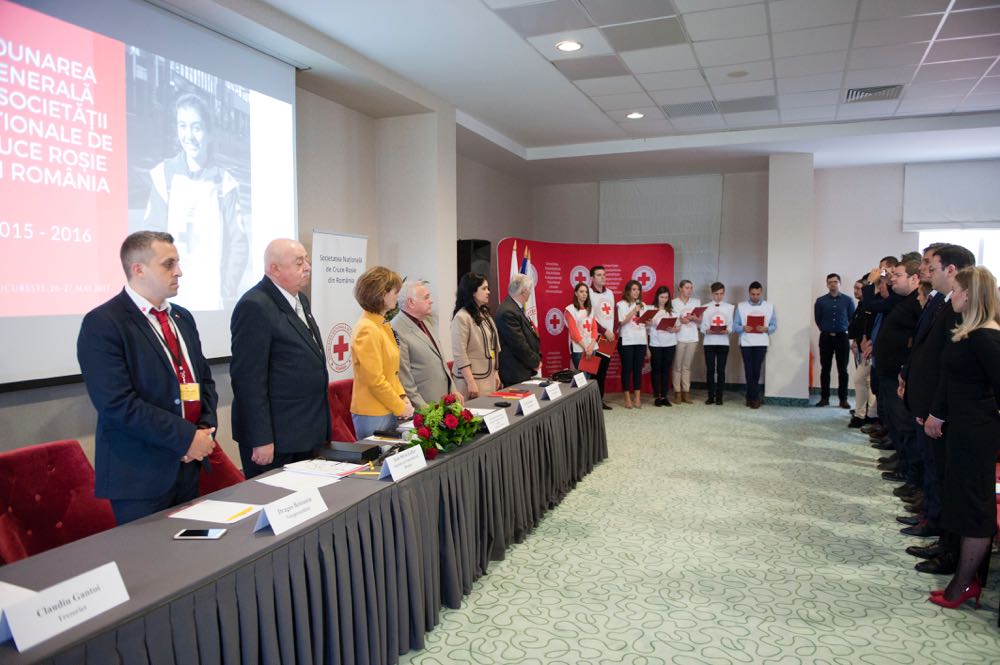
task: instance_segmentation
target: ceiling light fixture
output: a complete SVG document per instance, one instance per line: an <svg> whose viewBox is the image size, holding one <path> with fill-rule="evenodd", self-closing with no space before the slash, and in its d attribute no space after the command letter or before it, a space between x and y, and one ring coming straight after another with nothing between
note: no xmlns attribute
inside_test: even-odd
<svg viewBox="0 0 1000 665"><path fill-rule="evenodd" d="M745 70L735 70L727 73L727 77L732 78L742 78L748 76L749 72Z"/></svg>
<svg viewBox="0 0 1000 665"><path fill-rule="evenodd" d="M627 114L626 118L634 120L636 119L640 119L644 117L643 113L636 111L634 111Z"/></svg>
<svg viewBox="0 0 1000 665"><path fill-rule="evenodd" d="M579 42L572 40L564 40L556 44L557 49L563 52L574 52L582 49L583 45Z"/></svg>

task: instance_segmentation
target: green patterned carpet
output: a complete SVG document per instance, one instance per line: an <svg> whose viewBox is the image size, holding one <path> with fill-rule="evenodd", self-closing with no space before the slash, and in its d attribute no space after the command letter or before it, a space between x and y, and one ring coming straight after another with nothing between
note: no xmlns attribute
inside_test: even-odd
<svg viewBox="0 0 1000 665"><path fill-rule="evenodd" d="M876 452L856 430L847 430L844 410L782 407L745 408L739 395L731 394L725 407L692 405L625 411L618 400L606 419L610 456L549 514L525 542L510 549L504 562L494 562L459 610L444 610L438 627L427 636L427 649L402 657L406 664L499 663L538 664L622 663L653 664L803 663L816 664L1000 663L1000 629L996 628L1000 561L994 558L994 571L980 609L945 610L926 601L928 591L946 580L914 572L915 559L903 553L906 546L927 541L901 535L894 519L901 507L875 469Z"/></svg>

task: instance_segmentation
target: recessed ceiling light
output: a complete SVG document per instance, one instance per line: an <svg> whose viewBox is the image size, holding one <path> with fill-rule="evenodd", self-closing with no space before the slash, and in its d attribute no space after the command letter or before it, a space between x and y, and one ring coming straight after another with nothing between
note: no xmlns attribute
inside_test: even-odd
<svg viewBox="0 0 1000 665"><path fill-rule="evenodd" d="M626 118L635 120L636 119L640 119L644 117L643 113L636 111L634 111L627 114Z"/></svg>
<svg viewBox="0 0 1000 665"><path fill-rule="evenodd" d="M727 73L727 77L734 78L740 78L748 76L749 72L745 70L735 70Z"/></svg>
<svg viewBox="0 0 1000 665"><path fill-rule="evenodd" d="M566 52L574 52L582 49L583 45L579 42L571 40L565 40L556 44L556 48L561 51Z"/></svg>

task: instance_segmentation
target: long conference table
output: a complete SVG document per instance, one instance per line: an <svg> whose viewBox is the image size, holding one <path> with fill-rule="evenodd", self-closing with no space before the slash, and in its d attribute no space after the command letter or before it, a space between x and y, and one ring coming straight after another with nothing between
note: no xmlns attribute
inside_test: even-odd
<svg viewBox="0 0 1000 665"><path fill-rule="evenodd" d="M563 395L529 416L516 415L516 401L507 409L511 425L493 434L483 434L457 451L439 457L422 470L398 482L351 477L320 489L328 510L323 515L277 536L268 528L254 534L255 518L228 525L228 533L218 541L172 541L180 528L204 528L206 523L154 515L0 568L0 580L37 591L112 561L117 563L131 599L101 615L19 654L10 641L0 645L0 663L69 663L145 665L278 664L392 664L405 652L423 648L425 634L436 626L442 606L457 608L493 560L502 560L508 547L524 540L545 514L607 455L607 441L598 386L592 382L579 389L561 383ZM211 495L213 499L262 504L290 495L290 491L249 480ZM469 406L492 407L496 397L471 400ZM540 397L543 390L536 385L521 385Z"/></svg>

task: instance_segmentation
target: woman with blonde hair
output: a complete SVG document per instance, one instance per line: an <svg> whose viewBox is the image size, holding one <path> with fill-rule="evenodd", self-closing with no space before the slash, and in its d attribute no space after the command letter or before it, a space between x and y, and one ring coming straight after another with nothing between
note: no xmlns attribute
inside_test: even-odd
<svg viewBox="0 0 1000 665"><path fill-rule="evenodd" d="M386 313L396 307L398 293L402 285L402 279L397 273L385 267L378 266L365 271L357 280L354 290L355 298L364 311L354 328L350 344L354 375L351 405L351 412L357 440L365 439L378 430L394 430L398 419L412 417L414 409L406 395L398 376L400 359L399 349L392 329L385 317Z"/></svg>
<svg viewBox="0 0 1000 665"><path fill-rule="evenodd" d="M997 528L997 512L994 483L995 462L1000 442L1000 414L997 407L1000 394L1000 301L995 277L983 266L970 266L957 273L951 299L953 309L963 317L945 348L942 363L942 378L945 389L944 403L934 407L934 415L948 423L944 433L946 463L942 496L942 514L946 529L962 537L957 571L945 589L931 592L930 601L953 610L972 597L978 606L981 589L980 569L990 550L990 544Z"/></svg>

